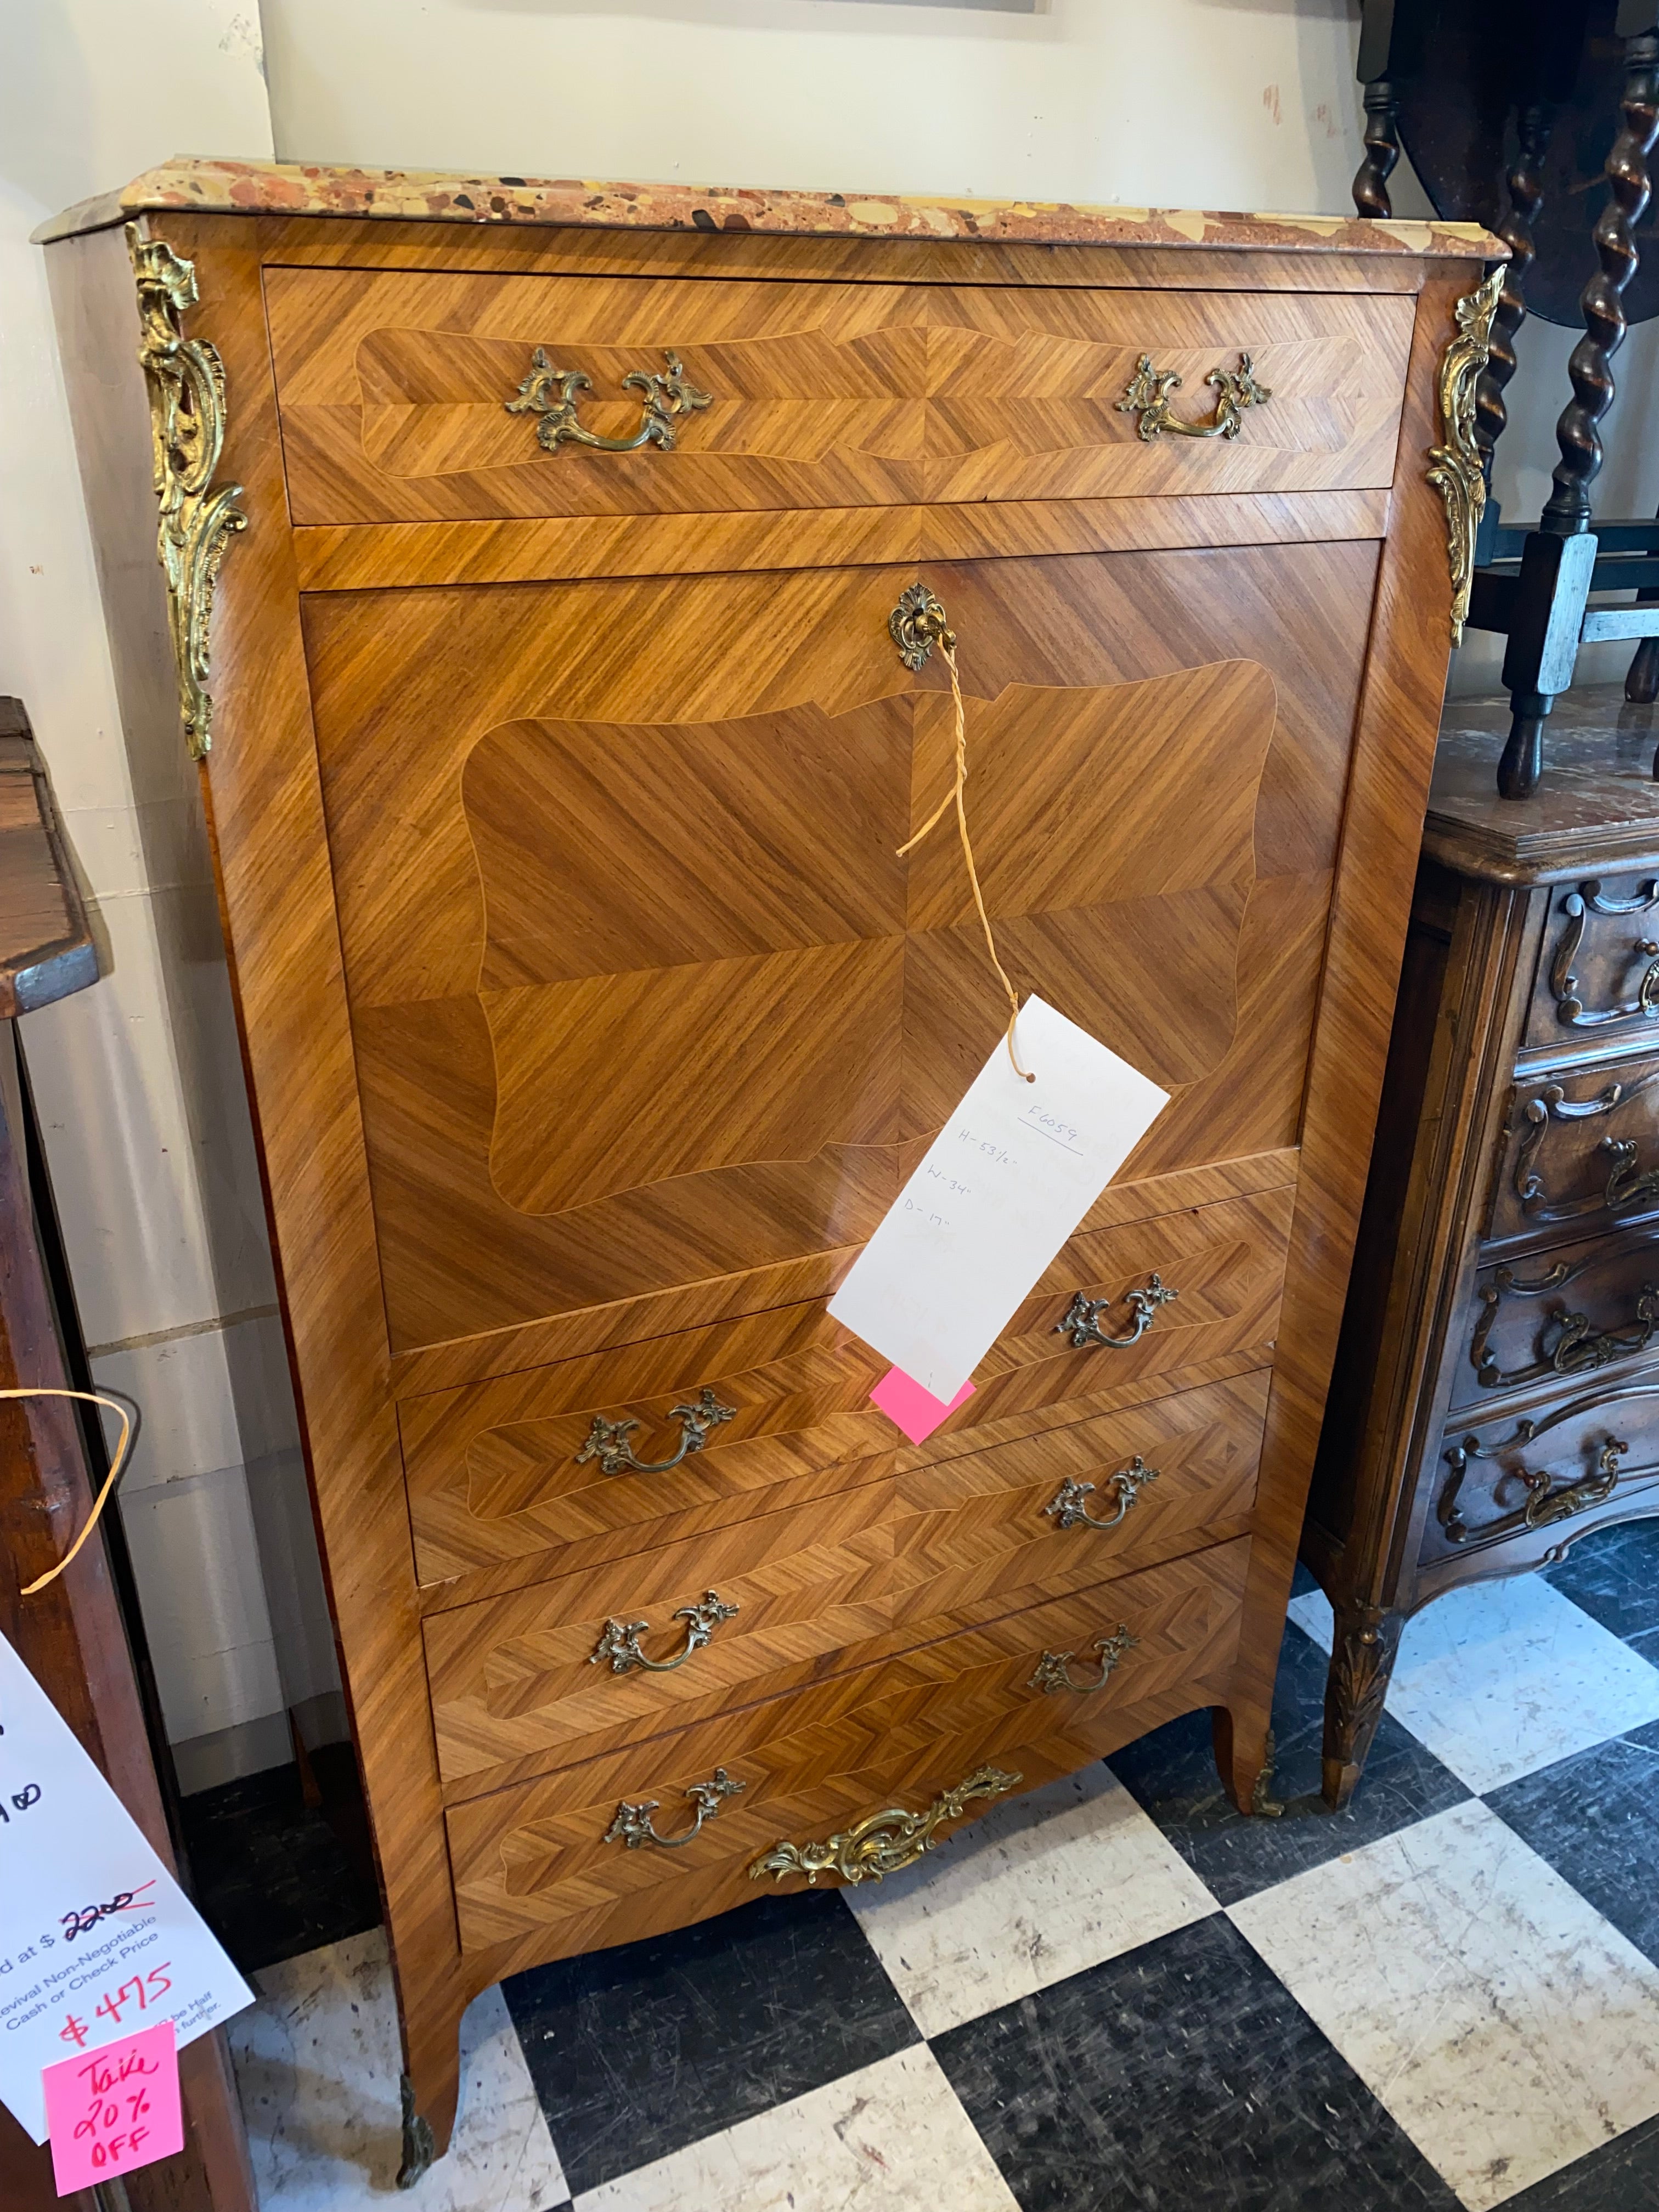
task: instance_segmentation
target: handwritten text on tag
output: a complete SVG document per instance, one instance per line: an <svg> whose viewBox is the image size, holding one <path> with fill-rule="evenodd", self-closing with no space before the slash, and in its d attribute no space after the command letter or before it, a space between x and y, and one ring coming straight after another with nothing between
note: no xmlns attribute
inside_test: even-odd
<svg viewBox="0 0 1659 2212"><path fill-rule="evenodd" d="M164 2021L78 2057L63 2060L43 2069L43 2087L58 2194L65 2197L175 2154L183 2148L184 2134L176 2038L172 2021Z"/></svg>
<svg viewBox="0 0 1659 2212"><path fill-rule="evenodd" d="M1056 1010L1033 997L1021 1008L1016 1030L1019 1057L1036 1081L1021 1079L1001 1039L828 1306L828 1312L939 1400L951 1401L1113 1176L1169 1101L1167 1094Z"/></svg>
<svg viewBox="0 0 1659 2212"><path fill-rule="evenodd" d="M252 2002L252 1992L110 1786L4 1638L0 1636L0 2098L37 2143L47 2138L42 2070L163 2022L173 2024L179 2047Z"/></svg>

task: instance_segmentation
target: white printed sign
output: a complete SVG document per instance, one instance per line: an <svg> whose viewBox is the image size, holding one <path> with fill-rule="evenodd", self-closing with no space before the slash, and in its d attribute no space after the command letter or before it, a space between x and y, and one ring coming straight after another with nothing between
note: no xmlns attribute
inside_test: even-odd
<svg viewBox="0 0 1659 2212"><path fill-rule="evenodd" d="M0 2098L37 2144L47 2137L42 2068L171 2019L179 2048L253 2002L252 1993L68 1726L4 1638L0 1636Z"/></svg>
<svg viewBox="0 0 1659 2212"><path fill-rule="evenodd" d="M1021 1065L1036 1078L1030 1083L1017 1073L1001 1040L832 1299L828 1312L940 1401L953 1398L1168 1100L1168 1095L1099 1042L1040 1000L1031 998L1018 1012L1015 1042Z"/></svg>

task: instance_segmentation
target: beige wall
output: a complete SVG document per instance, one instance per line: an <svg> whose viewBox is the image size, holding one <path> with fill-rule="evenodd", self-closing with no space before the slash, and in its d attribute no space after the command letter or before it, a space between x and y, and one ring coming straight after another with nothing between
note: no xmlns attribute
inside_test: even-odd
<svg viewBox="0 0 1659 2212"><path fill-rule="evenodd" d="M284 158L571 175L1251 208L1345 209L1358 153L1357 7L1335 0L1053 0L1038 10L902 4L902 0L620 0L592 7L551 0L264 0L274 131Z"/></svg>

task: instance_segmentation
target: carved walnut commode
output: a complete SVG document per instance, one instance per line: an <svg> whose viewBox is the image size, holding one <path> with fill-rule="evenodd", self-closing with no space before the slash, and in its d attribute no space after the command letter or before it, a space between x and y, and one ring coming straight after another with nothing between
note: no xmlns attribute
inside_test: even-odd
<svg viewBox="0 0 1659 2212"><path fill-rule="evenodd" d="M771 1883L878 1878L1007 1791L1036 1785L1190 1708L1215 1707L1225 1782L1247 1808L1264 1773L1272 1676L1364 1175L1477 476L1468 416L1494 295L1470 228L650 190L179 163L58 225L51 253L122 669L153 698L167 571L179 691L202 769L322 1537L384 1884L410 2078L410 2167L449 2130L460 2008L503 1973L723 1911ZM825 1300L1006 1023L959 855L943 837L896 857L951 784L947 621L967 693L973 841L1006 968L1170 1091L1174 1100L981 1364L975 1395L918 1449L867 1401L884 1364L825 1316ZM140 345L159 437L151 469Z"/></svg>
<svg viewBox="0 0 1659 2212"><path fill-rule="evenodd" d="M1337 1621L1327 1703L1324 1790L1333 1806L1352 1795L1376 1731L1405 1619L1458 1584L1540 1566L1595 1526L1659 1512L1659 788L1650 772L1656 711L1593 687L1557 702L1550 777L1524 807L1496 796L1491 767L1510 714L1508 697L1449 702L1431 801L1369 1191L1310 1499L1304 1553L1333 1600Z"/></svg>

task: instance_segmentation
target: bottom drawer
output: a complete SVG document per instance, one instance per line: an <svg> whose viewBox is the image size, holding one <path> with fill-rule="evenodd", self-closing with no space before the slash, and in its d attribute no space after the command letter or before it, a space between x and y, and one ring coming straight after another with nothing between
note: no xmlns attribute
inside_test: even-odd
<svg viewBox="0 0 1659 2212"><path fill-rule="evenodd" d="M1584 1390L1524 1418L1510 1413L1475 1427L1466 1423L1448 1427L1431 1481L1431 1503L1419 1552L1425 1569L1498 1543L1526 1540L1537 1531L1573 1522L1606 1505L1613 1508L1631 1492L1659 1479L1659 1379L1650 1371L1645 1378Z"/></svg>
<svg viewBox="0 0 1659 2212"><path fill-rule="evenodd" d="M450 1810L448 1833L463 1948L502 1952L498 1970L623 1942L725 1911L757 1893L752 1868L779 1844L822 1843L890 1806L918 1811L989 1763L1029 1788L1081 1765L1180 1712L1223 1698L1237 1645L1249 1544L1244 1538L1012 1616L834 1680Z"/></svg>

